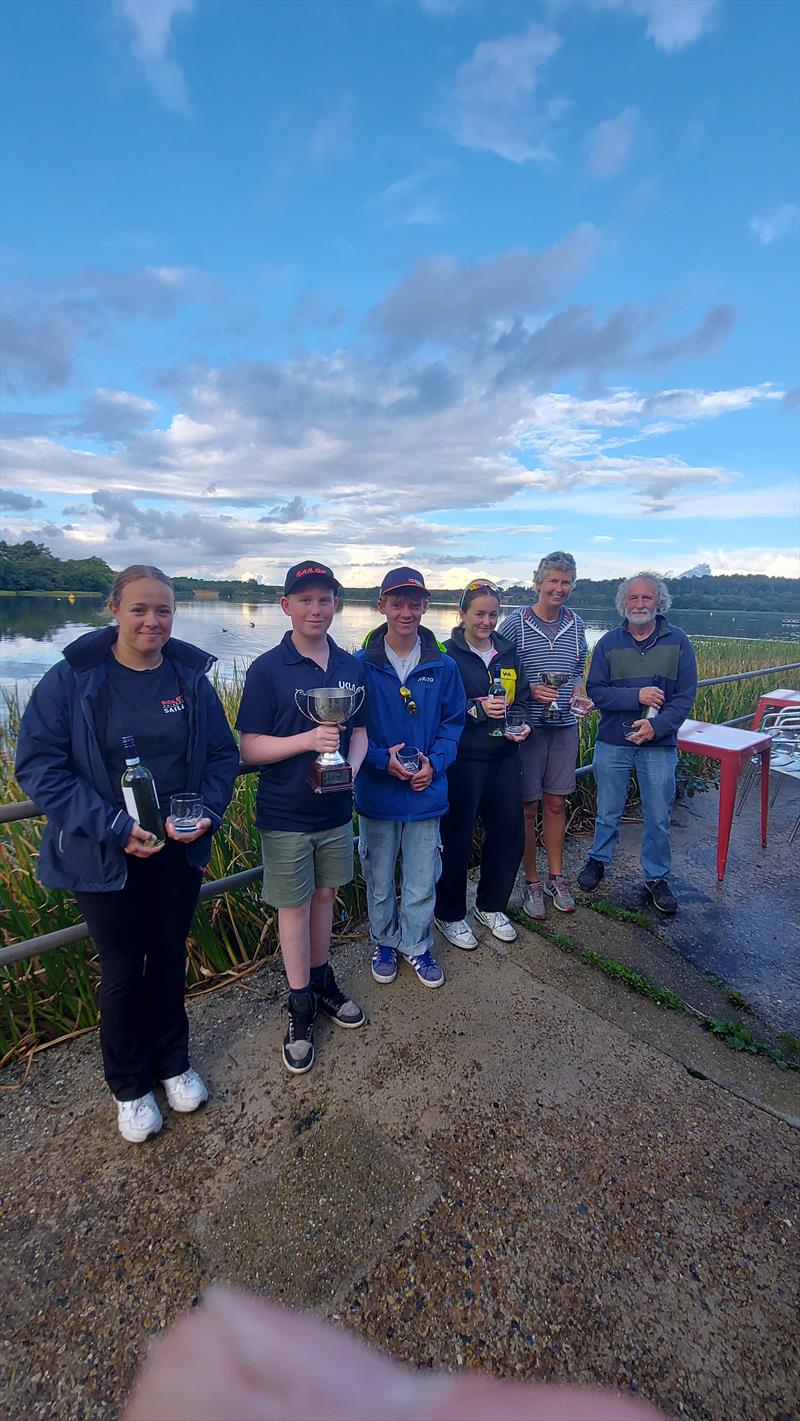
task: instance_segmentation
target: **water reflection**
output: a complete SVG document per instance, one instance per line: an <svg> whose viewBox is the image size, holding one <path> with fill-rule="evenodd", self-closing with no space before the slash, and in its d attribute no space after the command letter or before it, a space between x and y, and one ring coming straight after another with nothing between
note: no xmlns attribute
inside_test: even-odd
<svg viewBox="0 0 800 1421"><path fill-rule="evenodd" d="M66 598L43 596L0 597L0 649L6 652L6 644L17 638L28 638L39 641L51 640L54 634L63 627L79 627L84 629L105 624L107 619L106 600L103 596L76 599L75 603L69 603Z"/></svg>
<svg viewBox="0 0 800 1421"><path fill-rule="evenodd" d="M57 596L0 597L0 689L11 691L16 683L24 700L35 681L58 660L63 648L83 633L108 623L110 619L103 597L78 598L74 604ZM243 671L254 657L278 643L290 624L277 603L252 603L197 599L177 603L174 635L203 647L218 658L221 674L229 677L236 669ZM787 616L737 613L675 612L670 617L690 634L798 639L800 632L797 621ZM351 651L360 645L368 631L381 620L375 608L366 603L347 603L336 617L332 630L335 640ZM448 635L457 619L455 606L432 606L424 621L440 639ZM618 619L612 611L584 612L590 645Z"/></svg>

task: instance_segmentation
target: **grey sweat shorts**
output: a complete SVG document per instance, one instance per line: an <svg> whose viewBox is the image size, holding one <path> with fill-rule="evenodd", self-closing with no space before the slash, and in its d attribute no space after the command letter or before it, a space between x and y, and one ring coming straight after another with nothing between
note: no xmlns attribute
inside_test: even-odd
<svg viewBox="0 0 800 1421"><path fill-rule="evenodd" d="M267 830L261 831L262 857L264 869L262 899L274 907L283 908L299 907L309 900L316 888L336 888L351 881L354 869L352 821L344 825L317 831L293 831Z"/></svg>
<svg viewBox="0 0 800 1421"><path fill-rule="evenodd" d="M539 801L543 792L558 795L567 795L573 791L576 783L575 772L578 753L578 725L569 725L551 730L534 727L526 740L522 742L519 752L521 761L522 791L524 804Z"/></svg>

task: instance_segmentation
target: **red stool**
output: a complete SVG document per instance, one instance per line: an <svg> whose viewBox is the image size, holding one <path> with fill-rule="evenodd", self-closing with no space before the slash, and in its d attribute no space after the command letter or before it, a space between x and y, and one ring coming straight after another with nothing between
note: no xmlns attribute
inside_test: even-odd
<svg viewBox="0 0 800 1421"><path fill-rule="evenodd" d="M739 775L751 757L758 753L761 761L761 844L766 849L769 794L769 775L771 740L768 734L745 731L731 727L693 720L685 720L678 731L677 744L679 750L717 760L720 765L720 787L717 854L717 877L719 882L723 882L726 864Z"/></svg>

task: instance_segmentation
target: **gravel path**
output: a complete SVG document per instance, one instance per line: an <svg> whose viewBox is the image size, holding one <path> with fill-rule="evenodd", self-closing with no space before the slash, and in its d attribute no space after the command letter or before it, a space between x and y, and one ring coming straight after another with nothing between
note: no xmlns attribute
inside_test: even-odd
<svg viewBox="0 0 800 1421"><path fill-rule="evenodd" d="M507 1376L571 1379L639 1392L672 1414L714 1421L787 1421L800 1415L793 1375L797 1133L789 1124L684 1069L688 1025L629 995L525 932L507 952L489 939L476 953L443 952L449 978L442 991L423 991L405 968L388 990L372 983L363 942L347 943L338 956L339 972L371 1016L363 1033L319 1027L319 1063L310 1076L288 1081L279 1062L279 978L272 968L191 1005L194 1058L213 1090L210 1104L195 1117L168 1116L162 1135L142 1148L121 1142L101 1082L94 1036L41 1055L23 1088L1 1094L4 1341L0 1355L0 1411L27 1419L116 1416L149 1340L217 1278L229 1278L288 1303L313 1306L418 1366L482 1367ZM744 1063L746 1093L790 1114L794 1082L761 1060ZM730 1077L738 1058L694 1029L692 1050L714 1051ZM596 929L596 915L585 913L583 933Z"/></svg>

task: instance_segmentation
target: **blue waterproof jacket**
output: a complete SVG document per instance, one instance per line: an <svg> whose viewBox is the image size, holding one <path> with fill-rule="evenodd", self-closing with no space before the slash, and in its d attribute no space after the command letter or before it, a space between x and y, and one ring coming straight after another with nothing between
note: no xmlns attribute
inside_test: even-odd
<svg viewBox="0 0 800 1421"><path fill-rule="evenodd" d="M39 852L38 876L44 885L81 892L121 890L128 874L124 846L135 822L118 803L102 756L97 725L103 713L107 658L118 634L115 626L83 635L64 649L62 661L49 669L34 690L22 717L15 770L17 781L48 817ZM187 784L199 786L206 814L212 821L213 829L185 847L188 862L202 870L210 857L212 834L219 825L231 798L239 761L238 749L221 704L205 674L216 659L188 643L171 638L163 646L163 656L173 664L189 715Z"/></svg>
<svg viewBox="0 0 800 1421"><path fill-rule="evenodd" d="M448 806L446 770L455 758L464 725L466 697L459 669L427 628L420 627L421 654L418 666L409 674L405 685L411 696L402 696L400 680L385 652L386 624L370 632L356 657L363 662L369 748L354 785L357 811L369 818L402 822L415 822L443 816ZM416 745L430 760L435 775L425 791L413 791L407 783L387 773L390 746L403 743ZM417 709L414 714L408 710L409 699Z"/></svg>
<svg viewBox="0 0 800 1421"><path fill-rule="evenodd" d="M597 733L598 741L618 745L626 745L624 722L647 716L647 707L640 703L638 692L641 687L655 685L665 692L663 707L651 721L656 740L645 742L644 747L675 747L679 726L690 714L697 689L697 670L695 654L688 637L659 613L656 618L657 632L655 643L645 651L628 630L626 619L620 626L605 633L594 647L585 690L601 713Z"/></svg>

